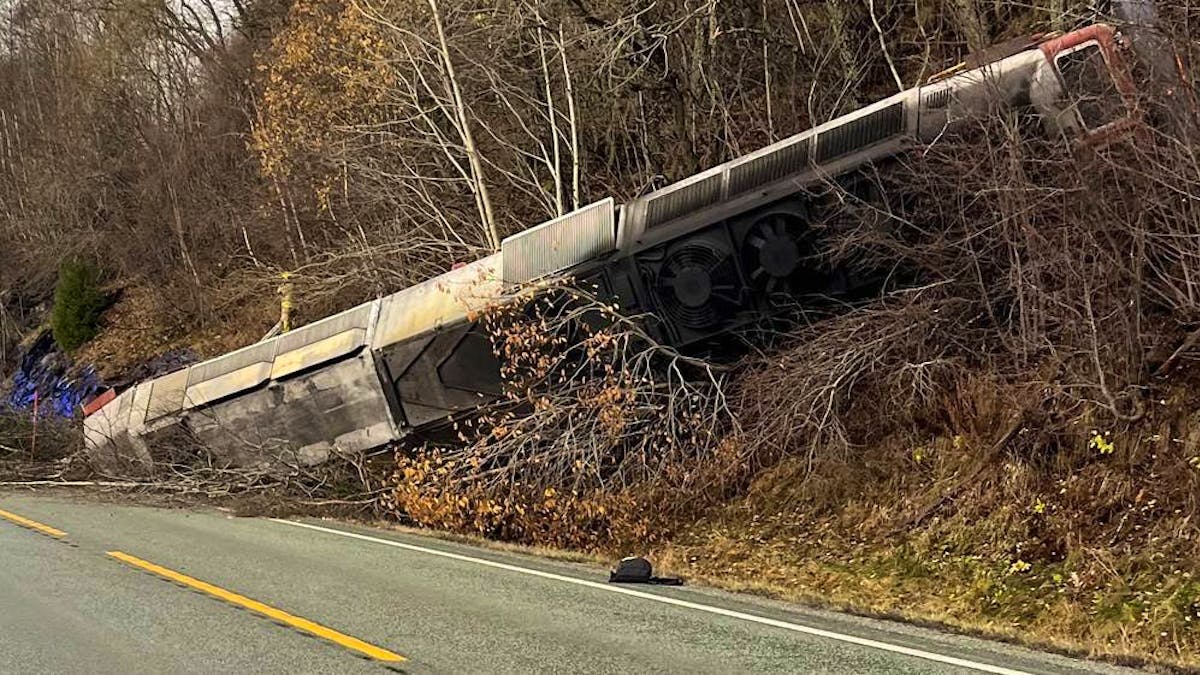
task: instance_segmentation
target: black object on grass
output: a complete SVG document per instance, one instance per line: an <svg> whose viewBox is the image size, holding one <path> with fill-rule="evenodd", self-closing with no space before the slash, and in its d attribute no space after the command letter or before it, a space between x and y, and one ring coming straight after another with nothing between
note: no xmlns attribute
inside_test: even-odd
<svg viewBox="0 0 1200 675"><path fill-rule="evenodd" d="M610 573L609 583L638 583L662 585L682 585L683 581L679 578L669 577L654 577L651 563L644 557L631 556L621 559Z"/></svg>

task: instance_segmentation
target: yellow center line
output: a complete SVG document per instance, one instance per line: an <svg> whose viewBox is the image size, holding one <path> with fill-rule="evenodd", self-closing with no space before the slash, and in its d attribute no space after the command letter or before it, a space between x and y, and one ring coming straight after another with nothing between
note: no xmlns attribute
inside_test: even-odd
<svg viewBox="0 0 1200 675"><path fill-rule="evenodd" d="M164 578L203 592L224 601L237 605L327 640L381 662L397 663L405 661L405 657L284 611L208 583L119 551L108 551L107 555L120 561Z"/></svg>
<svg viewBox="0 0 1200 675"><path fill-rule="evenodd" d="M29 528L47 535L58 538L65 537L67 533L58 529L23 517L0 509L0 517L23 527Z"/></svg>

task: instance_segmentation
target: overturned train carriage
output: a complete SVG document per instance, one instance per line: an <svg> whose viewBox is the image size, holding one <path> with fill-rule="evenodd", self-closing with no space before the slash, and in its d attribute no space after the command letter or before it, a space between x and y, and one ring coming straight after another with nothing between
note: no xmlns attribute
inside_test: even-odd
<svg viewBox="0 0 1200 675"><path fill-rule="evenodd" d="M569 275L598 288L626 311L655 317L650 329L662 341L683 349L772 315L777 298L836 292L846 281L806 264L814 208L808 189L919 144L932 143L962 120L985 115L999 106L1019 106L1033 112L1046 132L1089 145L1104 144L1137 128L1138 114L1120 40L1109 26L1097 25L1070 34L1006 45L982 54L986 63L964 64L937 81L904 92L624 204L607 199L503 240L500 252L407 289L271 339L129 388L85 420L86 446L96 466L114 473L145 473L151 469L155 449L178 447L181 438L202 444L216 461L238 466L282 462L307 465L323 462L332 452L369 450L441 423L500 395L500 375L490 342L469 317L501 296L507 288L535 280Z"/></svg>

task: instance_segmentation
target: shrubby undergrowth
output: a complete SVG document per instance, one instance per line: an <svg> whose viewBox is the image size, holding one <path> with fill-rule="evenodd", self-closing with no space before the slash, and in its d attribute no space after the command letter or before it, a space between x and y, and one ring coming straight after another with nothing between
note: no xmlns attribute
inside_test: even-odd
<svg viewBox="0 0 1200 675"><path fill-rule="evenodd" d="M779 589L817 588L830 579L828 597L1001 632L1032 626L1057 643L1192 663L1200 643L1196 582L1200 570L1200 418L1194 413L1200 296L1200 213L1186 196L1200 192L1200 165L1192 142L1158 137L1153 144L1122 143L1095 153L1022 136L996 121L870 173L869 199L849 196L824 219L828 261L862 271L891 269L907 283L885 286L881 296L776 337L777 347L748 356L728 371L710 370L650 343L634 326L611 316L601 329L583 329L561 302L506 311L488 324L510 366L505 369L508 398L449 443L400 452L391 507L418 523L517 541L623 553L656 548L671 565L716 578L758 577ZM908 592L921 599L911 609L897 599ZM882 580L865 591L852 578Z"/></svg>
<svg viewBox="0 0 1200 675"><path fill-rule="evenodd" d="M97 335L100 315L106 304L105 295L101 288L100 272L95 266L85 263L69 261L60 265L51 316L51 325L56 343L65 351L73 351Z"/></svg>

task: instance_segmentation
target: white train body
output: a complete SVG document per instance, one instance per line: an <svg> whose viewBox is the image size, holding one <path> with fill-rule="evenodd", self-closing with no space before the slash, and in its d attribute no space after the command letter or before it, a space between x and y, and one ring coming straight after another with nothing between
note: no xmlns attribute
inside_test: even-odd
<svg viewBox="0 0 1200 675"><path fill-rule="evenodd" d="M1119 40L1111 28L1101 25L1011 49L989 62L896 95L619 206L610 198L507 238L498 253L406 289L288 333L131 387L85 420L86 447L98 468L113 473L149 473L152 447L167 447L180 432L201 442L218 462L239 466L284 461L305 465L321 463L333 452L356 452L382 446L469 410L500 393L497 367L487 338L474 328L467 316L501 296L505 289L540 278L571 275L599 285L627 309L657 315L660 339L681 346L706 339L771 313L761 287L798 271L781 229L764 221L804 225L806 190L815 184L936 140L963 120L988 114L999 107L1025 106L1040 116L1045 129L1080 143L1102 144L1138 128L1137 114ZM1071 73L1103 74L1101 87L1115 90L1121 112L1101 121L1075 103L1064 59L1073 59ZM734 299L717 297L721 285L742 285Z"/></svg>

